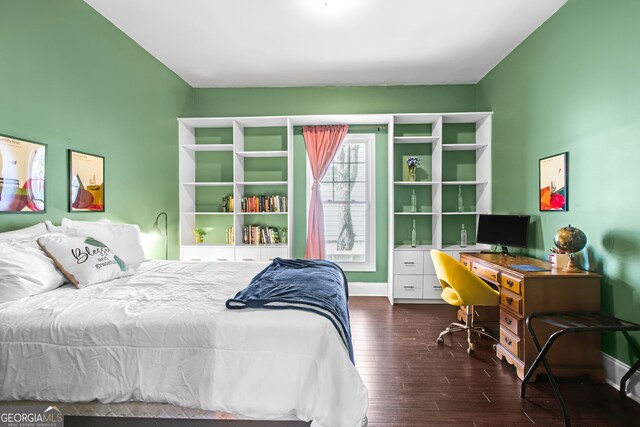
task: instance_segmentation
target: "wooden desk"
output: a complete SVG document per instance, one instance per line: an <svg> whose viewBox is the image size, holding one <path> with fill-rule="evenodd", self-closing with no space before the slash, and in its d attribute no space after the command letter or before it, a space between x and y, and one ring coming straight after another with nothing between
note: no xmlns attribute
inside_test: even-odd
<svg viewBox="0 0 640 427"><path fill-rule="evenodd" d="M532 258L520 256L513 257L490 253L461 253L461 262L479 277L497 286L500 291L500 307L499 311L500 333L500 341L496 348L497 357L515 366L519 378L523 379L526 372L535 360L537 353L530 336L524 324L524 320L531 312L548 311L600 311L600 275L588 272L566 273L559 269L553 269L550 263ZM595 381L604 381L604 372L601 365L600 334L571 334L560 339L547 357L556 376L572 376L587 374ZM544 342L555 329L546 324L535 325L540 339ZM541 272L523 272L512 267L512 265L527 264L538 266L550 270ZM544 372L540 370L535 374Z"/></svg>

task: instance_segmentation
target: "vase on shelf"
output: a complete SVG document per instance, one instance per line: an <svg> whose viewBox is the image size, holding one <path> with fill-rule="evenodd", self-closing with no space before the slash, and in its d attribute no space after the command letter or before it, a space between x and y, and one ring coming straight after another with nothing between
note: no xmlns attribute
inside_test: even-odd
<svg viewBox="0 0 640 427"><path fill-rule="evenodd" d="M457 211L459 212L463 212L464 210L463 200L461 188L461 185L459 185L457 199Z"/></svg>
<svg viewBox="0 0 640 427"><path fill-rule="evenodd" d="M416 180L416 166L409 166L408 169L408 180L412 182L415 182Z"/></svg>
<svg viewBox="0 0 640 427"><path fill-rule="evenodd" d="M415 190L412 190L410 210L411 213L413 213L417 212L417 197L415 193Z"/></svg>
<svg viewBox="0 0 640 427"><path fill-rule="evenodd" d="M467 231L464 224L462 224L462 226L460 234L460 246L464 248L465 247L467 246Z"/></svg>
<svg viewBox="0 0 640 427"><path fill-rule="evenodd" d="M416 222L414 218L411 234L411 247L415 248L417 245L417 239L416 226Z"/></svg>

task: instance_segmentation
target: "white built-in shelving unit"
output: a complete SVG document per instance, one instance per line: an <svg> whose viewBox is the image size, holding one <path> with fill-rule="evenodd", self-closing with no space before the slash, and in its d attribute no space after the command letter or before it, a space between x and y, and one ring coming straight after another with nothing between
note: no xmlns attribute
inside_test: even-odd
<svg viewBox="0 0 640 427"><path fill-rule="evenodd" d="M293 153L294 127L305 125L357 124L386 126L388 130L388 236L389 248L388 271L388 297L390 301L441 301L439 287L430 257L430 249L441 249L456 257L462 251L486 249L474 243L478 214L491 213L491 113L364 114L221 118L179 118L180 169L180 239L182 259L225 260L268 260L275 256L293 257ZM288 226L288 244L268 247L242 244L242 228L255 221L268 226L271 221ZM244 213L239 210L242 196L260 195L262 186L267 194L275 189L288 197L289 213ZM225 221L235 231L235 244L229 245L215 240L199 245L194 244L193 231L200 220ZM283 142L280 146L266 149L258 145L245 146L245 137L252 129L280 128ZM233 168L225 180L197 179L197 169L204 166L198 159L201 154L223 159L220 168ZM234 194L234 212L223 213L208 201L202 204L198 196L203 191ZM273 174L268 174L268 180L258 180L249 163L263 159L281 159L280 179L273 179ZM423 174L413 183L403 177L403 156L416 155L422 159L421 169ZM198 129L227 129L229 138L219 138L220 143L201 142L197 136ZM468 230L469 246L459 247L460 225L464 223ZM418 197L418 212L409 212L410 195L414 190ZM416 248L410 245L411 225L415 219L418 235ZM455 202L459 189L463 194L464 208L460 213Z"/></svg>
<svg viewBox="0 0 640 427"><path fill-rule="evenodd" d="M441 302L441 287L436 277L430 253L432 249L442 250L457 258L462 251L475 251L487 248L475 243L475 232L479 213L491 213L491 113L447 113L443 114L395 114L389 132L392 137L388 149L390 180L388 189L389 195L389 256L388 297L391 302ZM420 157L422 174L416 181L408 181L403 174L404 162L409 155ZM459 246L461 224L466 226L469 244L464 247ZM410 196L415 191L418 200L416 213L410 211ZM415 247L411 247L411 231L415 220L418 238ZM457 200L458 191L462 192L464 203L462 211L458 211Z"/></svg>

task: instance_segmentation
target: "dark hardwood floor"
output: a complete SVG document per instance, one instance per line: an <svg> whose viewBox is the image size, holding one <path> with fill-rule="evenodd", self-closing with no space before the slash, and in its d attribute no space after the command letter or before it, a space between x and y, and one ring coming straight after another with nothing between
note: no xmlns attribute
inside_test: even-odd
<svg viewBox="0 0 640 427"><path fill-rule="evenodd" d="M448 305L398 304L392 307L384 297L352 297L350 302L352 331L354 341L356 365L369 391L369 406L368 417L370 426L524 426L528 425L549 426L563 425L560 408L545 377L527 387L527 399L519 398L520 382L513 368L495 357L490 340L484 338L477 347L475 356L469 357L466 352L466 337L459 333L445 338L445 346L436 345L436 337L455 317L456 309ZM607 385L572 380L559 384L569 409L573 426L640 426L640 405L628 399L621 401L617 390Z"/></svg>
<svg viewBox="0 0 640 427"><path fill-rule="evenodd" d="M369 404L368 417L370 427L475 426L563 426L561 410L547 381L532 383L527 390L527 399L519 398L520 382L513 368L495 357L490 340L486 339L479 342L475 356L469 357L466 352L466 337L461 333L446 338L444 347L436 345L436 337L455 317L456 308L447 305L399 304L392 307L384 297L352 297L350 301L351 321L355 352L356 365L369 391ZM561 383L561 389L569 408L573 426L640 426L640 405L628 399L621 401L617 390L605 384L580 383L573 380ZM142 427L193 427L197 426L244 427L297 427L309 423L212 420L171 420L88 417L65 417L66 426L91 427L129 426Z"/></svg>

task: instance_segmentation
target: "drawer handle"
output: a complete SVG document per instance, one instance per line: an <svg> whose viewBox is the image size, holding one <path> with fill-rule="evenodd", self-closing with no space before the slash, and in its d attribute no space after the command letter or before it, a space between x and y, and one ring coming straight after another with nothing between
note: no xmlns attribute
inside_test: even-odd
<svg viewBox="0 0 640 427"><path fill-rule="evenodd" d="M514 282L510 280L506 280L508 281L506 282L509 287L513 287L514 283Z"/></svg>
<svg viewBox="0 0 640 427"><path fill-rule="evenodd" d="M504 337L504 341L506 342L508 346L511 346L513 342L513 341L508 338L509 337Z"/></svg>
<svg viewBox="0 0 640 427"><path fill-rule="evenodd" d="M475 266L472 268L475 270L479 269Z"/></svg>
<svg viewBox="0 0 640 427"><path fill-rule="evenodd" d="M244 258L241 260L246 261L255 261L255 259L251 258Z"/></svg>
<svg viewBox="0 0 640 427"><path fill-rule="evenodd" d="M495 280L497 280L497 276L494 274L492 274L491 277Z"/></svg>
<svg viewBox="0 0 640 427"><path fill-rule="evenodd" d="M215 260L220 261L229 261L228 259L224 258L218 258Z"/></svg>
<svg viewBox="0 0 640 427"><path fill-rule="evenodd" d="M412 286L403 286L404 289L413 289L416 287Z"/></svg>
<svg viewBox="0 0 640 427"><path fill-rule="evenodd" d="M513 298L511 297L506 297L505 300L507 303L507 304L511 305L513 302Z"/></svg>
<svg viewBox="0 0 640 427"><path fill-rule="evenodd" d="M469 265L468 264L467 262L463 262L463 264L465 267Z"/></svg>
<svg viewBox="0 0 640 427"><path fill-rule="evenodd" d="M435 290L442 290L442 286L436 285L434 285L433 288Z"/></svg>
<svg viewBox="0 0 640 427"><path fill-rule="evenodd" d="M506 317L504 319L507 325L511 325L512 324L512 320Z"/></svg>
<svg viewBox="0 0 640 427"><path fill-rule="evenodd" d="M196 258L191 258L190 261L202 261L202 259Z"/></svg>
<svg viewBox="0 0 640 427"><path fill-rule="evenodd" d="M415 265L415 262L404 262L405 265Z"/></svg>

